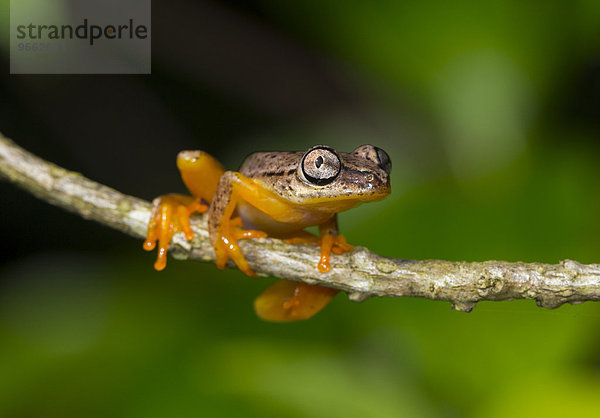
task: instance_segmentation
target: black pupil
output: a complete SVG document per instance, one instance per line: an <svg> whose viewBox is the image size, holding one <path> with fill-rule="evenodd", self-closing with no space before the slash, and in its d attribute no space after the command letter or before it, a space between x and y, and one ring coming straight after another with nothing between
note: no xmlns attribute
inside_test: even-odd
<svg viewBox="0 0 600 418"><path fill-rule="evenodd" d="M315 164L316 168L320 168L323 163L323 158L324 157L320 156L316 159Z"/></svg>

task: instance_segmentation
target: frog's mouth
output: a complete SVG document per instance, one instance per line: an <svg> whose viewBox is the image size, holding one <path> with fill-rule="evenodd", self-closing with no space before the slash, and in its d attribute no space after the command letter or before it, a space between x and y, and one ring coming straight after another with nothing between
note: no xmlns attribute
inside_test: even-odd
<svg viewBox="0 0 600 418"><path fill-rule="evenodd" d="M364 202L367 202L381 200L385 198L390 195L391 191L392 190L388 190L384 192L378 192L370 195L364 196L363 196L359 199Z"/></svg>
<svg viewBox="0 0 600 418"><path fill-rule="evenodd" d="M314 197L310 199L305 199L302 206L311 206L317 208L331 208L338 207L341 209L335 212L349 209L362 203L381 200L390 195L390 188L382 190L377 190L376 192L360 194L352 193L345 195L338 195L334 197Z"/></svg>

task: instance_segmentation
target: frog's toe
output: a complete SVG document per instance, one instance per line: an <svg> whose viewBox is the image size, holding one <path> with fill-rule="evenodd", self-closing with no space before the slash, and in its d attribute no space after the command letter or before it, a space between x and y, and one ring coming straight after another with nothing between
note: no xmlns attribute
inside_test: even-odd
<svg viewBox="0 0 600 418"><path fill-rule="evenodd" d="M342 235L337 235L334 241L334 244L332 248L332 252L336 254L343 254L351 251L356 247L352 245L347 243L346 238Z"/></svg>
<svg viewBox="0 0 600 418"><path fill-rule="evenodd" d="M158 235L157 228L157 224L154 217L151 217L148 227L146 238L143 244L143 249L147 251L151 251L155 248L156 242Z"/></svg>
<svg viewBox="0 0 600 418"><path fill-rule="evenodd" d="M154 269L158 271L162 271L166 266L167 262L167 258L166 256L168 247L160 246L158 252L157 258L154 264Z"/></svg>
<svg viewBox="0 0 600 418"><path fill-rule="evenodd" d="M190 220L189 218L190 214L189 210L184 206L177 206L177 220L179 224L179 229L183 232L185 236L188 241L192 240L194 236L193 230L191 229Z"/></svg>
<svg viewBox="0 0 600 418"><path fill-rule="evenodd" d="M237 240L241 239L260 238L265 238L269 235L266 232L258 230L249 230L237 229L234 231L234 235L236 239Z"/></svg>

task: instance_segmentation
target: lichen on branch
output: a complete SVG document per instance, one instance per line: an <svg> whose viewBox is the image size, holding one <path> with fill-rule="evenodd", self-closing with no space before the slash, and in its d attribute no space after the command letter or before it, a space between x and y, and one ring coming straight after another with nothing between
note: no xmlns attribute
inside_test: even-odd
<svg viewBox="0 0 600 418"><path fill-rule="evenodd" d="M277 239L266 238L240 241L240 245L251 268L261 276L271 276L330 287L346 291L352 301L361 301L373 296L418 297L451 302L455 309L468 312L480 301L498 301L518 299L535 299L540 307L555 308L565 303L577 303L600 300L600 265L592 264L587 265L568 260L553 264L495 261L475 262L458 262L434 260L404 260L378 256L362 246L344 255L332 255L330 272L324 274L315 269L320 256L318 248L305 245L291 245ZM0 134L0 177L30 192L39 198L74 213L121 231L136 238L144 239L151 208L151 203L124 194L46 161L28 152ZM174 236L169 247L171 254L178 259L191 259L214 262L214 253L208 235L205 215L200 215L191 219L195 238L189 243L181 233ZM230 262L228 267L236 267Z"/></svg>

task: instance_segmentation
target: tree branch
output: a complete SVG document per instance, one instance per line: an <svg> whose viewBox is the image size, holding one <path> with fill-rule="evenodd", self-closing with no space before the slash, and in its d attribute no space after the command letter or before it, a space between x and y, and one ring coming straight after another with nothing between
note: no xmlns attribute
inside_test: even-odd
<svg viewBox="0 0 600 418"><path fill-rule="evenodd" d="M344 255L332 255L330 273L322 274L316 269L319 253L318 248L302 245L289 245L275 238L241 240L240 245L252 269L262 276L272 276L335 288L347 292L352 301L361 301L372 296L420 297L435 300L449 301L455 309L468 312L480 301L496 301L518 299L535 299L540 307L555 308L567 302L574 303L600 300L600 264L585 265L568 259L556 265L536 263L493 261L467 263L433 260L401 260L379 256L362 247ZM151 208L151 203L121 193L34 156L0 134L0 176L46 201L72 212L119 230L136 238L144 238ZM189 243L181 233L174 236L170 246L170 252L175 258L214 261L214 253L210 243L206 226L206 216L200 215L191 220L195 238Z"/></svg>

